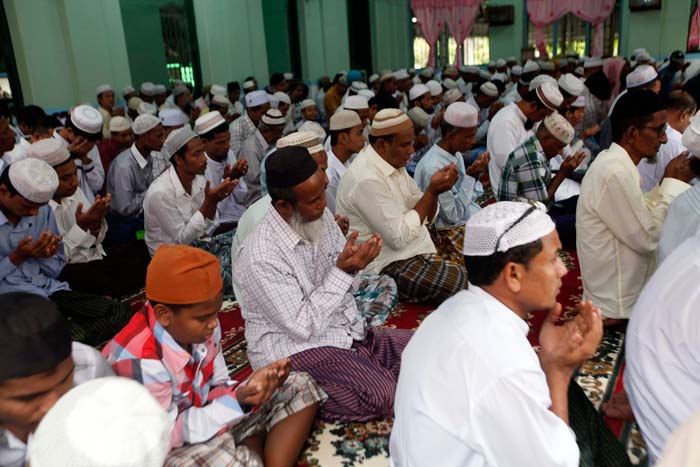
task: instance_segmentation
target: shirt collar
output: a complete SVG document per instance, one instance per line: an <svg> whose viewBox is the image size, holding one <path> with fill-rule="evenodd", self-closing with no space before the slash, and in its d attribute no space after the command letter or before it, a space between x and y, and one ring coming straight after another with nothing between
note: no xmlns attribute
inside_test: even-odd
<svg viewBox="0 0 700 467"><path fill-rule="evenodd" d="M520 108L517 104L518 103L511 103L510 105L513 107L515 115L519 117L523 124L527 122L527 118Z"/></svg>
<svg viewBox="0 0 700 467"><path fill-rule="evenodd" d="M669 141L674 141L680 143L682 142L682 133L673 128L669 125L668 125L666 130L666 134Z"/></svg>
<svg viewBox="0 0 700 467"><path fill-rule="evenodd" d="M482 299L487 306L492 310L496 312L515 325L522 333L525 337L529 332L530 328L526 321L521 318L517 313L509 308L495 297L481 288L470 283L468 287L468 291Z"/></svg>
<svg viewBox="0 0 700 467"><path fill-rule="evenodd" d="M272 227L278 234L277 238L281 242L283 246L290 250L291 250L299 243L303 241L303 240L289 225L281 216L272 205L265 215L270 217L270 222Z"/></svg>
<svg viewBox="0 0 700 467"><path fill-rule="evenodd" d="M611 151L621 160L627 171L637 173L637 178L641 178L638 171L629 154L624 148L616 143L612 143L609 149Z"/></svg>
<svg viewBox="0 0 700 467"><path fill-rule="evenodd" d="M370 144L366 146L363 150L367 152L369 159L373 164L385 177L389 177L397 171L400 170L392 166L382 158Z"/></svg>
<svg viewBox="0 0 700 467"><path fill-rule="evenodd" d="M221 162L217 161L209 156L209 155L205 153L205 155L207 159L207 164L212 166L212 168L220 169L225 167L226 162L225 160Z"/></svg>
<svg viewBox="0 0 700 467"><path fill-rule="evenodd" d="M143 169L147 166L148 162L143 156L138 149L135 143L133 143L131 147L131 153L134 159L137 163L141 169Z"/></svg>

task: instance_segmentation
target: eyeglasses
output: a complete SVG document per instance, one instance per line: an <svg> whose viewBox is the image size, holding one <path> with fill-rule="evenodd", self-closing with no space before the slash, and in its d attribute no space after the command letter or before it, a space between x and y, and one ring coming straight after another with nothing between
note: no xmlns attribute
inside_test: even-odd
<svg viewBox="0 0 700 467"><path fill-rule="evenodd" d="M515 221L498 237L493 254L495 254L498 252L498 248L501 240L505 235L507 233L513 229L517 225L521 222L529 215L533 212L538 209L536 205L532 205Z"/></svg>
<svg viewBox="0 0 700 467"><path fill-rule="evenodd" d="M663 136L666 132L668 125L669 124L664 124L662 125L657 127L647 126L640 126L636 127L641 129L646 128L651 129L655 131L659 137Z"/></svg>

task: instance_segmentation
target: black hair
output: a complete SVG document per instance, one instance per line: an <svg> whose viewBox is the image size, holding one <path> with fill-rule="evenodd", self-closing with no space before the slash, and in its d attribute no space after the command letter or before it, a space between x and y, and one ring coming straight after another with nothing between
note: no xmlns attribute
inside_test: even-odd
<svg viewBox="0 0 700 467"><path fill-rule="evenodd" d="M614 111L611 119L612 137L614 142L619 143L622 137L629 127L642 127L649 123L653 120L653 114L642 116L616 117Z"/></svg>
<svg viewBox="0 0 700 467"><path fill-rule="evenodd" d="M574 96L562 88L560 87L559 86L559 90L561 94L564 99L565 100L570 98Z"/></svg>
<svg viewBox="0 0 700 467"><path fill-rule="evenodd" d="M180 305L167 304L162 302L158 302L149 300L149 303L153 309L154 308L159 304L168 308L176 314L177 314L185 308L186 308L191 305L186 305L178 304Z"/></svg>
<svg viewBox="0 0 700 467"><path fill-rule="evenodd" d="M297 200L295 192L293 187L279 188L268 185L268 192L273 202L278 200L290 202L292 205L296 205Z"/></svg>
<svg viewBox="0 0 700 467"><path fill-rule="evenodd" d="M244 79L244 83L246 81L253 81L257 79L253 76L249 76Z"/></svg>
<svg viewBox="0 0 700 467"><path fill-rule="evenodd" d="M457 127L448 123L444 118L440 124L441 134L443 138L448 136L448 135L454 131L459 129L459 127Z"/></svg>
<svg viewBox="0 0 700 467"><path fill-rule="evenodd" d="M96 133L89 133L82 130L77 127L72 121L70 114L66 119L66 127L71 129L75 136L81 136L86 139L92 141L97 141L101 140L103 135L101 130Z"/></svg>
<svg viewBox="0 0 700 467"><path fill-rule="evenodd" d="M181 156L179 157L184 158L185 154L186 154L188 145L191 140L190 140L181 147L170 157L170 161L174 166L176 165L175 160L176 160L176 156Z"/></svg>
<svg viewBox="0 0 700 467"><path fill-rule="evenodd" d="M6 101L7 100L4 100L0 99L0 117L1 117L9 119L12 117L12 113Z"/></svg>
<svg viewBox="0 0 700 467"><path fill-rule="evenodd" d="M9 170L10 166L8 164L4 169L0 177L0 185L6 186L11 196L19 195L19 193L13 185L9 177Z"/></svg>
<svg viewBox="0 0 700 467"><path fill-rule="evenodd" d="M238 81L232 81L227 83L227 93L229 93L233 92L237 90L240 91L241 89L241 87Z"/></svg>
<svg viewBox="0 0 700 467"><path fill-rule="evenodd" d="M22 123L29 127L33 129L38 119L47 116L45 112L41 107L34 105L29 105L16 110L16 116L18 124Z"/></svg>
<svg viewBox="0 0 700 467"><path fill-rule="evenodd" d="M230 130L227 122L223 122L211 130L201 135L200 134L200 138L208 141L214 139L217 135Z"/></svg>
<svg viewBox="0 0 700 467"><path fill-rule="evenodd" d="M538 109L543 109L547 108L542 102L539 97L537 93L537 88L536 88L529 91L528 92L522 99L528 102L536 102L538 106Z"/></svg>
<svg viewBox="0 0 700 467"><path fill-rule="evenodd" d="M465 265L469 273L469 282L477 286L492 285L507 264L512 262L522 264L527 268L531 260L539 254L543 249L542 240L538 239L533 242L514 247L504 252L497 252L488 256L464 256Z"/></svg>
<svg viewBox="0 0 700 467"><path fill-rule="evenodd" d="M349 133L352 127L347 129L339 130L329 130L329 133L331 146L336 146L338 143L339 136L344 133Z"/></svg>
<svg viewBox="0 0 700 467"><path fill-rule="evenodd" d="M688 93L682 90L673 90L667 95L665 103L665 108L675 110L680 112L685 111L692 113L696 110L697 104L693 97Z"/></svg>
<svg viewBox="0 0 700 467"><path fill-rule="evenodd" d="M382 91L377 94L374 99L377 106L378 111L389 108L400 108L396 100L393 96L386 92Z"/></svg>
<svg viewBox="0 0 700 467"><path fill-rule="evenodd" d="M273 73L270 78L270 79L269 83L271 87L275 87L279 84L285 79L283 74L281 73Z"/></svg>
<svg viewBox="0 0 700 467"><path fill-rule="evenodd" d="M380 136L374 136L370 134L368 138L370 144L374 144L378 141L380 140L384 140L389 144L393 144L394 138L395 138L395 134Z"/></svg>

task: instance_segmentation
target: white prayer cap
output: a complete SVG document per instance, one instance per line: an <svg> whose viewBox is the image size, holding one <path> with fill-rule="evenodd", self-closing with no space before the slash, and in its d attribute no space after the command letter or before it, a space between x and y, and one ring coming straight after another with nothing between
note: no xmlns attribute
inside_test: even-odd
<svg viewBox="0 0 700 467"><path fill-rule="evenodd" d="M431 94L431 96L436 96L440 95L443 91L442 87L438 81L434 80L429 80L426 84Z"/></svg>
<svg viewBox="0 0 700 467"><path fill-rule="evenodd" d="M286 121L285 116L283 116L281 112L277 109L272 108L265 112L261 119L263 123L267 125L274 126L278 126L285 125Z"/></svg>
<svg viewBox="0 0 700 467"><path fill-rule="evenodd" d="M494 60L490 60L487 64L487 67L492 67L496 66L496 64Z"/></svg>
<svg viewBox="0 0 700 467"><path fill-rule="evenodd" d="M326 139L326 133L322 126L316 122L310 121L306 121L299 127L298 131L300 132L304 131L311 132L315 133L322 142Z"/></svg>
<svg viewBox="0 0 700 467"><path fill-rule="evenodd" d="M529 90L531 91L535 89L540 85L546 82L551 83L558 86L557 81L552 77L548 75L542 74L538 75L532 79L529 85Z"/></svg>
<svg viewBox="0 0 700 467"><path fill-rule="evenodd" d="M553 71L555 70L555 66L553 62L549 61L541 61L539 65L542 71Z"/></svg>
<svg viewBox="0 0 700 467"><path fill-rule="evenodd" d="M573 107L581 108L586 106L586 101L585 97L581 95L582 96L578 96L576 100L570 105Z"/></svg>
<svg viewBox="0 0 700 467"><path fill-rule="evenodd" d="M491 82L487 82L482 84L479 88L479 89L484 95L492 97L496 97L500 94L499 93L497 86L493 83Z"/></svg>
<svg viewBox="0 0 700 467"><path fill-rule="evenodd" d="M155 95L159 95L166 94L167 91L165 85L161 84L156 84L154 87L155 91Z"/></svg>
<svg viewBox="0 0 700 467"><path fill-rule="evenodd" d="M137 113L140 115L150 114L151 115L157 115L158 109L156 105L151 103L145 102L142 101L139 105L137 109Z"/></svg>
<svg viewBox="0 0 700 467"><path fill-rule="evenodd" d="M252 80L248 80L243 83L243 88L244 90L249 89L251 89L255 87L255 82Z"/></svg>
<svg viewBox="0 0 700 467"><path fill-rule="evenodd" d="M584 68L580 66L579 66L575 68L574 73L579 76L581 77L584 76L585 72L584 73Z"/></svg>
<svg viewBox="0 0 700 467"><path fill-rule="evenodd" d="M504 59L500 58L496 60L495 65L498 68L502 67L507 65L506 61Z"/></svg>
<svg viewBox="0 0 700 467"><path fill-rule="evenodd" d="M176 129L169 134L164 143L163 149L167 154L171 156L175 155L177 151L187 144L187 143L198 135L193 131L189 125L185 125L184 127Z"/></svg>
<svg viewBox="0 0 700 467"><path fill-rule="evenodd" d="M563 75L559 78L558 83L559 87L568 93L573 96L580 96L583 92L585 87L581 80L572 74L568 73Z"/></svg>
<svg viewBox="0 0 700 467"><path fill-rule="evenodd" d="M189 121L184 113L179 108L167 107L158 112L158 116L161 122L164 127L171 127L180 126L185 124Z"/></svg>
<svg viewBox="0 0 700 467"><path fill-rule="evenodd" d="M379 137L391 135L412 127L411 121L407 115L399 109L387 108L379 111L375 116L370 128L370 135Z"/></svg>
<svg viewBox="0 0 700 467"><path fill-rule="evenodd" d="M410 88L409 93L409 100L413 101L419 98L425 94L430 92L429 88L426 85L422 84L416 84Z"/></svg>
<svg viewBox="0 0 700 467"><path fill-rule="evenodd" d="M96 88L96 94L99 96L101 93L110 91L114 92L114 90L112 86L108 84L102 84Z"/></svg>
<svg viewBox="0 0 700 467"><path fill-rule="evenodd" d="M647 52L645 48L638 48L634 49L631 55L631 56L635 57L639 55L641 53L645 53Z"/></svg>
<svg viewBox="0 0 700 467"><path fill-rule="evenodd" d="M124 117L119 116L111 117L109 124L109 128L110 132L121 132L130 129L130 125L129 120Z"/></svg>
<svg viewBox="0 0 700 467"><path fill-rule="evenodd" d="M72 122L78 129L90 134L101 133L103 122L103 118L99 111L88 105L78 105L72 111L70 117Z"/></svg>
<svg viewBox="0 0 700 467"><path fill-rule="evenodd" d="M638 65L632 72L628 74L626 78L626 82L628 89L639 87L654 81L658 78L658 74L656 70L650 65Z"/></svg>
<svg viewBox="0 0 700 467"><path fill-rule="evenodd" d="M106 377L91 380L77 386L62 396L43 418L34 434L29 460L32 467L67 466L100 466L111 465L123 467L154 467L163 465L169 451L172 425L167 413L144 386L128 378Z"/></svg>
<svg viewBox="0 0 700 467"><path fill-rule="evenodd" d="M130 98L127 104L128 108L131 110L137 111L139 106L143 101L142 99L136 96Z"/></svg>
<svg viewBox="0 0 700 467"><path fill-rule="evenodd" d="M455 81L450 78L447 78L442 81L443 88L444 87L449 90L451 90L457 88L457 85Z"/></svg>
<svg viewBox="0 0 700 467"><path fill-rule="evenodd" d="M8 174L10 182L20 195L31 202L42 204L49 203L58 187L59 181L55 170L45 161L33 158L25 158L10 165Z"/></svg>
<svg viewBox="0 0 700 467"><path fill-rule="evenodd" d="M368 88L366 84L364 82L360 81L353 81L351 85L351 89L357 93L361 90L366 89Z"/></svg>
<svg viewBox="0 0 700 467"><path fill-rule="evenodd" d="M397 80L407 79L410 78L410 77L406 69L401 69L394 71L392 75Z"/></svg>
<svg viewBox="0 0 700 467"><path fill-rule="evenodd" d="M221 125L226 123L226 121L221 114L217 111L210 111L203 115L198 118L195 122L194 130L200 136L204 134Z"/></svg>
<svg viewBox="0 0 700 467"><path fill-rule="evenodd" d="M173 87L180 86L185 86L185 82L183 80L179 79L175 79L174 81L173 79Z"/></svg>
<svg viewBox="0 0 700 467"><path fill-rule="evenodd" d="M434 69L431 67L426 67L421 70L420 75L426 78L431 78L434 74Z"/></svg>
<svg viewBox="0 0 700 467"><path fill-rule="evenodd" d="M368 103L368 99L366 97L358 95L353 96L348 96L343 107L349 110L360 110L369 109Z"/></svg>
<svg viewBox="0 0 700 467"><path fill-rule="evenodd" d="M491 75L488 71L484 70L480 70L479 74L480 78L484 79L485 80L489 80L491 79Z"/></svg>
<svg viewBox="0 0 700 467"><path fill-rule="evenodd" d="M540 66L535 61L531 60L527 60L524 66L523 67L523 73L529 73L533 72L538 71L540 70Z"/></svg>
<svg viewBox="0 0 700 467"><path fill-rule="evenodd" d="M537 87L536 92L541 103L548 108L555 111L560 107L563 102L563 97L560 92L556 83L546 82Z"/></svg>
<svg viewBox="0 0 700 467"><path fill-rule="evenodd" d="M458 89L454 88L456 89L451 89L446 92L443 97L443 102L444 100L445 104L449 105L455 102L463 100L463 96L462 92Z"/></svg>
<svg viewBox="0 0 700 467"><path fill-rule="evenodd" d="M126 96L128 94L133 93L136 91L134 87L130 85L128 85L124 87L122 91L122 96Z"/></svg>
<svg viewBox="0 0 700 467"><path fill-rule="evenodd" d="M521 76L523 72L523 67L519 65L516 65L511 68L511 75L516 76Z"/></svg>
<svg viewBox="0 0 700 467"><path fill-rule="evenodd" d="M276 144L276 148L279 149L286 147L297 146L306 148L311 155L325 150L318 136L315 132L307 131L298 131L289 134L279 139Z"/></svg>
<svg viewBox="0 0 700 467"><path fill-rule="evenodd" d="M700 113L696 113L696 115L690 119L690 124L684 131L682 137L682 143L688 150L692 154L696 156L700 156Z"/></svg>
<svg viewBox="0 0 700 467"><path fill-rule="evenodd" d="M595 57L597 58L590 58L584 61L584 69L588 69L592 68L601 67L604 65L603 59Z"/></svg>
<svg viewBox="0 0 700 467"><path fill-rule="evenodd" d="M418 107L412 107L408 112L408 116L412 122L420 127L425 128L429 127L430 121L430 117L422 108Z"/></svg>
<svg viewBox="0 0 700 467"><path fill-rule="evenodd" d="M647 63L651 61L651 57L649 53L647 51L643 51L641 52L635 56L636 61L639 63Z"/></svg>
<svg viewBox="0 0 700 467"><path fill-rule="evenodd" d="M268 94L268 98L270 103L271 108L273 108L277 109L279 105L279 99L272 94Z"/></svg>
<svg viewBox="0 0 700 467"><path fill-rule="evenodd" d="M356 112L349 110L342 110L337 112L331 117L330 121L329 130L334 131L342 130L351 128L363 124L360 118Z"/></svg>
<svg viewBox="0 0 700 467"><path fill-rule="evenodd" d="M226 88L222 86L217 84L213 84L210 88L209 93L215 96L217 95L226 96L227 92L226 93Z"/></svg>
<svg viewBox="0 0 700 467"><path fill-rule="evenodd" d="M479 67L475 66L464 66L464 65L460 67L460 72L467 74L471 74L478 75L480 71Z"/></svg>
<svg viewBox="0 0 700 467"><path fill-rule="evenodd" d="M189 89L184 85L178 85L174 87L172 91L172 96L177 97L187 92L189 92Z"/></svg>
<svg viewBox="0 0 700 467"><path fill-rule="evenodd" d="M509 63L516 62L517 64L517 60L515 56L510 56L506 58L506 62Z"/></svg>
<svg viewBox="0 0 700 467"><path fill-rule="evenodd" d="M565 144L569 144L573 138L574 134L574 130L571 124L561 115L557 111L544 118L544 125L555 138Z"/></svg>
<svg viewBox="0 0 700 467"><path fill-rule="evenodd" d="M454 102L447 107L444 116L444 120L452 126L463 128L467 128L476 127L478 124L478 112L474 106L465 102Z"/></svg>
<svg viewBox="0 0 700 467"><path fill-rule="evenodd" d="M26 157L38 159L47 163L53 167L61 164L65 162L70 158L70 154L67 148L62 141L56 138L46 138L31 144L27 149Z"/></svg>
<svg viewBox="0 0 700 467"><path fill-rule="evenodd" d="M211 103L216 105L228 107L231 103L229 99L224 95L217 95L219 94L212 96Z"/></svg>
<svg viewBox="0 0 700 467"><path fill-rule="evenodd" d="M268 94L262 90L257 90L245 94L245 99L246 107L251 108L258 107L270 102Z"/></svg>
<svg viewBox="0 0 700 467"><path fill-rule="evenodd" d="M369 77L368 82L371 84L378 80L380 78L379 74L375 73Z"/></svg>
<svg viewBox="0 0 700 467"><path fill-rule="evenodd" d="M515 247L531 243L549 234L555 230L555 224L547 214L544 206L540 203L531 204L522 202L501 201L487 206L470 217L465 225L465 234L463 252L464 256L490 256L497 252L505 252Z"/></svg>
<svg viewBox="0 0 700 467"><path fill-rule="evenodd" d="M132 124L132 130L135 135L140 135L145 133L151 130L161 123L160 119L154 115L150 114L142 114L137 117Z"/></svg>
<svg viewBox="0 0 700 467"><path fill-rule="evenodd" d="M293 73L289 72L285 72L284 74L283 72L283 77L288 81L293 79L294 77Z"/></svg>
<svg viewBox="0 0 700 467"><path fill-rule="evenodd" d="M506 74L504 73L496 73L492 75L491 80L492 81L499 81L503 83L507 82L508 80L508 78Z"/></svg>
<svg viewBox="0 0 700 467"><path fill-rule="evenodd" d="M151 96L155 95L155 85L151 82L145 82L141 84L140 91L143 95L147 96Z"/></svg>
<svg viewBox="0 0 700 467"><path fill-rule="evenodd" d="M394 79L394 75L393 73L389 71L390 72L383 73L380 78L380 82L386 81L392 79Z"/></svg>
<svg viewBox="0 0 700 467"><path fill-rule="evenodd" d="M285 93L280 91L273 93L273 98L282 103L287 103L285 104L291 105L291 100L289 96Z"/></svg>
<svg viewBox="0 0 700 467"><path fill-rule="evenodd" d="M367 89L363 89L358 92L358 96L360 96L365 97L369 102L369 99L371 99L375 97L375 93L371 90Z"/></svg>
<svg viewBox="0 0 700 467"><path fill-rule="evenodd" d="M304 99L300 104L300 109L303 110L310 107L317 106L316 102L312 99Z"/></svg>

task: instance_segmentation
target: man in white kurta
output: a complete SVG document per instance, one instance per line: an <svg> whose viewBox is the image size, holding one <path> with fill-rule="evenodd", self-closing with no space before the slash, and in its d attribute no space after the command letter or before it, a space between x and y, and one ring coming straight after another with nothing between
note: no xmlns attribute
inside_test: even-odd
<svg viewBox="0 0 700 467"><path fill-rule="evenodd" d="M366 141L363 132L363 124L357 112L350 110L342 110L337 112L331 117L329 126L331 147L327 152L328 160L328 166L326 173L328 180L328 185L326 189L326 200L328 209L335 214L336 210L336 198L339 184L342 178L359 152L363 149Z"/></svg>

